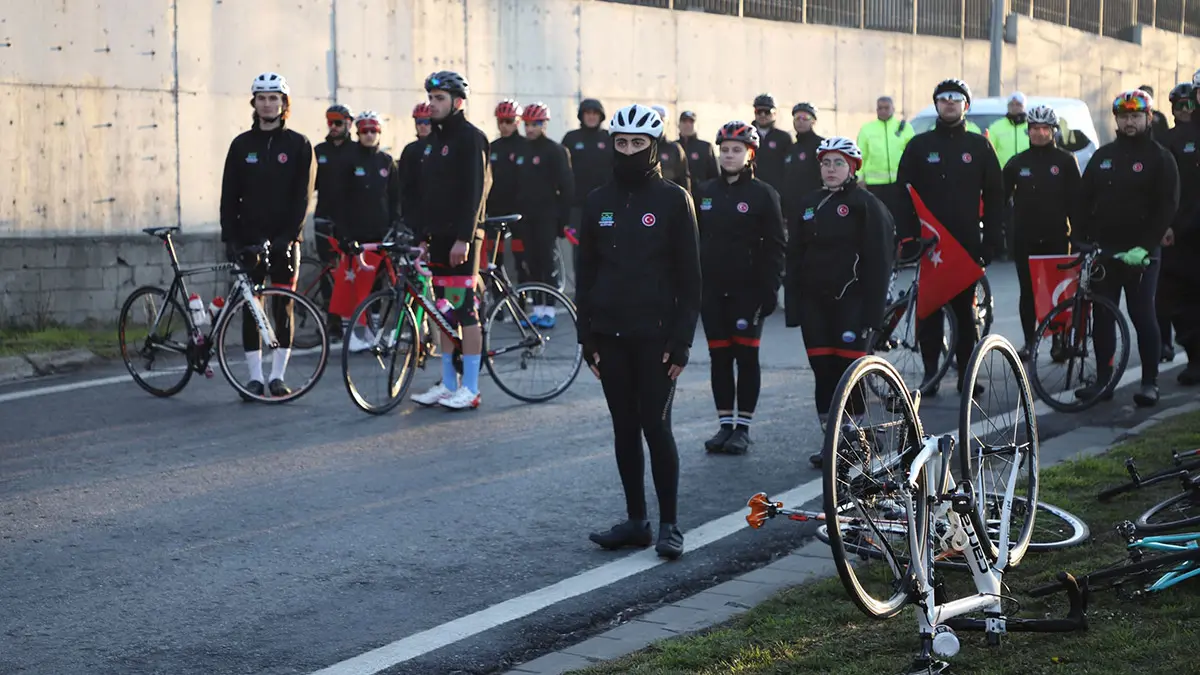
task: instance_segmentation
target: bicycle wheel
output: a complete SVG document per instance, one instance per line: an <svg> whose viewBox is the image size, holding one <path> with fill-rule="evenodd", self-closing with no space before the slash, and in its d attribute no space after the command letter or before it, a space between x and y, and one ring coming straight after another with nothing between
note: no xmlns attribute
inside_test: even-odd
<svg viewBox="0 0 1200 675"><path fill-rule="evenodd" d="M997 527L981 540L985 552L994 562L999 554L1000 530L1007 511L1009 547L1006 567L1017 566L1027 551L1033 532L1037 509L1017 508L1018 501L1036 505L1038 492L1039 446L1033 397L1019 357L1011 343L1000 335L989 335L976 345L967 366L960 406L960 477L971 482L976 500L976 510L982 522L997 521ZM1006 505L1004 497L1010 489L1015 501ZM987 388L978 396L972 395L978 384Z"/></svg>
<svg viewBox="0 0 1200 675"><path fill-rule="evenodd" d="M1137 480L1128 482L1107 488L1097 495L1098 501L1107 501L1118 495L1169 480L1182 478L1186 476L1192 471L1200 468L1200 461L1193 461L1189 462L1182 462L1175 466L1144 476L1139 476ZM1132 458L1128 458L1125 465L1135 471Z"/></svg>
<svg viewBox="0 0 1200 675"><path fill-rule="evenodd" d="M119 316L118 337L122 358L134 381L147 392L160 397L168 397L182 391L193 374L188 353L191 342L189 322L185 311L178 301L161 288L147 286L138 288L126 299Z"/></svg>
<svg viewBox="0 0 1200 675"><path fill-rule="evenodd" d="M939 383L951 365L958 329L955 317L948 307L941 307L925 320L920 321L922 330L928 325L940 322L943 328L943 337L937 359L936 369L931 372L926 368L918 339L918 322L915 315L915 301L909 302L908 298L903 298L885 310L882 330L876 333L870 350L874 354L880 356L893 365L910 391L919 391L923 394L930 394ZM880 396L886 392L877 392Z"/></svg>
<svg viewBox="0 0 1200 675"><path fill-rule="evenodd" d="M343 340L342 355L343 380L350 398L360 409L371 414L382 414L388 412L401 402L411 383L415 371L421 335L411 308L402 298L402 293L390 289L373 292L354 310L348 326L367 348L356 351L351 350L351 340Z"/></svg>
<svg viewBox="0 0 1200 675"><path fill-rule="evenodd" d="M1149 582L1149 577L1159 577L1178 565L1200 563L1200 548L1168 552L1151 550L1139 547L1140 555L1138 560L1132 561L1128 558L1116 564L1085 575L1075 575L1081 587L1091 591L1102 590L1120 586L1130 581ZM1034 588L1027 595L1035 598L1050 595L1062 590L1061 584L1056 583Z"/></svg>
<svg viewBox="0 0 1200 675"><path fill-rule="evenodd" d="M333 285L333 270L317 258L305 257L301 261L296 291L309 299L321 312L317 322L311 323L307 313L297 319L292 345L303 350L317 346L321 340L318 333L326 331L326 324L323 318L328 311Z"/></svg>
<svg viewBox="0 0 1200 675"><path fill-rule="evenodd" d="M874 534L873 545L879 549L878 557L861 558L865 543L858 538L844 538L841 528L828 528L830 548L841 582L854 602L868 616L885 619L900 612L908 598L904 583L911 554L908 537L896 538L885 534L901 516L907 520L907 513L884 486L904 484L907 469L902 458L920 443L923 432L905 383L892 365L876 356L860 357L844 374L833 397L824 441L823 458L824 511L829 517L860 522L864 531ZM915 520L922 528L917 535L917 550L924 551L928 535L926 485L922 476L913 499ZM888 392L883 397L874 393L881 390Z"/></svg>
<svg viewBox="0 0 1200 675"><path fill-rule="evenodd" d="M488 308L483 337L487 369L500 389L514 398L526 402L542 402L550 400L564 392L578 375L582 361L582 350L576 338L576 311L573 302L558 290L547 284L531 282L518 285L506 294L499 294L494 304ZM558 307L554 329L541 328L531 325L525 308L533 304L529 298L535 293L541 294Z"/></svg>
<svg viewBox="0 0 1200 675"><path fill-rule="evenodd" d="M976 282L975 291L976 315L976 324L981 338L989 334L994 320L994 301L988 276L984 275Z"/></svg>
<svg viewBox="0 0 1200 675"><path fill-rule="evenodd" d="M1168 498L1151 507L1137 518L1136 524L1137 532L1145 534L1156 534L1193 526L1200 523L1200 489L1192 487L1183 492Z"/></svg>
<svg viewBox="0 0 1200 675"><path fill-rule="evenodd" d="M268 403L283 403L296 400L311 390L321 378L328 360L328 337L322 330L318 345L307 349L297 349L287 346L292 335L287 329L295 326L295 316L309 315L308 320L319 318L319 310L309 299L289 289L277 287L264 287L254 289L253 296L266 327L276 340L275 346L262 336L255 313L250 309L245 297L239 297L223 311L215 332L217 355L223 374L232 386L244 399ZM241 342L246 374L244 381L236 375L232 366L230 336ZM269 390L270 381L285 380L292 383L301 382L296 388L289 388L286 394L274 397ZM267 383L268 387L260 396L247 389L251 381ZM286 320L289 309L292 317L291 325Z"/></svg>
<svg viewBox="0 0 1200 675"><path fill-rule="evenodd" d="M561 292L566 293L566 273L562 255L559 246L557 244L553 247L552 258L552 272L553 286Z"/></svg>
<svg viewBox="0 0 1200 675"><path fill-rule="evenodd" d="M1089 312L1075 312L1075 299L1067 299L1055 306L1036 329L1029 365L1031 384L1038 397L1053 409L1062 412L1078 412L1088 409L1111 394L1127 366L1130 353L1129 326L1119 308L1105 297L1087 294L1081 306L1092 308ZM1093 341L1093 329L1097 321L1115 321L1116 348L1111 372L1106 382L1101 382ZM1084 390L1101 385L1092 396L1084 395Z"/></svg>

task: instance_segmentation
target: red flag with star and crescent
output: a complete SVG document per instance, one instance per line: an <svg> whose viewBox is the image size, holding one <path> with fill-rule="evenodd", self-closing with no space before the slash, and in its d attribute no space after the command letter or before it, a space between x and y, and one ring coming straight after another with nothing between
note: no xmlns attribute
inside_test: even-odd
<svg viewBox="0 0 1200 675"><path fill-rule="evenodd" d="M938 237L938 243L923 256L921 261L917 303L917 319L925 319L958 295L972 286L984 275L984 271L961 245L946 229L931 212L912 186L908 185L914 209L921 225L921 238Z"/></svg>
<svg viewBox="0 0 1200 675"><path fill-rule="evenodd" d="M382 256L373 252L365 252L358 256L341 256L338 267L333 273L334 283L329 305L330 313L347 319L371 292Z"/></svg>

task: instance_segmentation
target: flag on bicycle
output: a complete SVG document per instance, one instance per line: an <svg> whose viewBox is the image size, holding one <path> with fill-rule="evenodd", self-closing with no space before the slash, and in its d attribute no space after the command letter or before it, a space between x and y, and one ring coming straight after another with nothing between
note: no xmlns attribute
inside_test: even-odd
<svg viewBox="0 0 1200 675"><path fill-rule="evenodd" d="M912 186L907 185L914 208L921 225L921 238L937 237L938 243L923 256L920 263L920 274L917 303L917 317L924 320L955 297L970 288L984 275L984 271L957 240L952 236L928 208Z"/></svg>
<svg viewBox="0 0 1200 675"><path fill-rule="evenodd" d="M357 256L341 256L337 269L333 272L334 284L329 306L330 313L347 319L370 293L382 258L380 254L372 252L365 252Z"/></svg>
<svg viewBox="0 0 1200 675"><path fill-rule="evenodd" d="M1064 254L1060 255L1029 255L1030 278L1035 302L1035 314L1039 324L1046 318L1054 307L1064 300L1072 298L1077 289L1080 275L1080 267L1076 266L1066 270L1059 269L1059 265L1070 263L1076 260L1079 254ZM1069 325L1071 311L1067 310L1056 317L1056 323L1063 327Z"/></svg>

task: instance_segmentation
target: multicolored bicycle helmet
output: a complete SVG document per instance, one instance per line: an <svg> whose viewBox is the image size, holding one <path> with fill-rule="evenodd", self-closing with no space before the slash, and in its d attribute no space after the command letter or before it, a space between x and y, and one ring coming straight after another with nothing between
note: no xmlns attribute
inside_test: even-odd
<svg viewBox="0 0 1200 675"><path fill-rule="evenodd" d="M1114 116L1123 112L1141 112L1150 113L1154 107L1152 97L1144 91L1136 89L1121 93L1113 101L1112 109Z"/></svg>

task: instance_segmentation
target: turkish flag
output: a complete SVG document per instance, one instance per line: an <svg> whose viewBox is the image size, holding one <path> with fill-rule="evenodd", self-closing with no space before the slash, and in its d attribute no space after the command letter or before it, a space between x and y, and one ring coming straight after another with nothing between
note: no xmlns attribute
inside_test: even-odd
<svg viewBox="0 0 1200 675"><path fill-rule="evenodd" d="M938 243L923 256L920 263L917 308L917 319L925 319L954 298L972 286L984 275L984 271L930 211L913 187L907 185L914 208L921 225L921 238L937 237Z"/></svg>
<svg viewBox="0 0 1200 675"><path fill-rule="evenodd" d="M347 319L358 306L370 294L382 256L373 252L365 252L360 255L366 266L360 263L359 256L341 256L338 268L334 272L334 285L329 308L330 313Z"/></svg>

